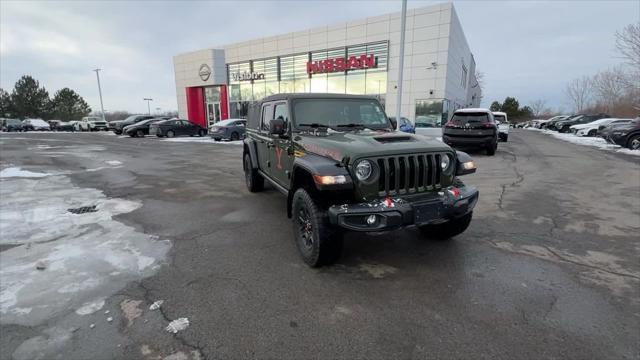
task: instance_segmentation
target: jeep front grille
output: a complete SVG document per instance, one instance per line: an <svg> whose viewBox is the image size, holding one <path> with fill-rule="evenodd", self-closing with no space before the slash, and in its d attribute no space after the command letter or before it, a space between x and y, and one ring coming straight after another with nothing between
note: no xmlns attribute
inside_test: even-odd
<svg viewBox="0 0 640 360"><path fill-rule="evenodd" d="M379 168L378 193L382 196L409 194L438 189L441 187L440 181L442 171L440 166L440 162L442 154L420 154L402 155L375 159Z"/></svg>

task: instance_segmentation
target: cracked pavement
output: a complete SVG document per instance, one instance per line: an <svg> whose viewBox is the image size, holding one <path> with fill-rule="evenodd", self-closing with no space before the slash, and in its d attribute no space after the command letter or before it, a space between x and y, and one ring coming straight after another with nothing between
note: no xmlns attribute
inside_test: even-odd
<svg viewBox="0 0 640 360"><path fill-rule="evenodd" d="M43 322L29 326L0 322L0 358L120 359L355 358L494 358L633 359L640 357L640 191L640 163L637 158L572 144L526 130L511 130L508 143L500 143L495 157L471 153L480 169L462 180L479 188L480 199L469 230L451 241L441 242L423 239L413 228L386 234L348 234L342 259L334 266L311 270L300 261L292 237L292 225L286 217L285 197L273 189L250 195L244 187L240 146L165 142L154 138L134 139L98 134L17 134L0 136L1 167L16 166L33 172L65 172L75 187L101 190L106 197L141 202L141 207L113 218L139 233L171 241L171 248L159 269L152 275L130 283L105 299L105 305L95 314L78 315L72 305ZM170 320L186 316L191 326L173 335L164 330ZM165 300L159 311L149 311L149 305L159 299ZM0 247L4 254L30 244ZM123 165L101 168L98 164L115 160ZM113 316L113 323L104 322L105 316Z"/></svg>

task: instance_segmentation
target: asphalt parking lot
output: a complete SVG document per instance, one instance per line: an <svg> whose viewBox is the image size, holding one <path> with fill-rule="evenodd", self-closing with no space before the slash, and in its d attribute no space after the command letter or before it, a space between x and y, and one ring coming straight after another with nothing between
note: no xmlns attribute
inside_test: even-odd
<svg viewBox="0 0 640 360"><path fill-rule="evenodd" d="M0 167L42 174L1 178L4 225L0 252L2 283L0 357L8 359L133 359L338 358L345 359L368 358L495 358L631 359L640 357L640 160L636 157L570 144L537 132L513 129L508 143L500 143L495 157L472 153L480 169L463 180L480 188L480 198L469 230L449 242L425 240L412 229L388 234L348 234L342 259L334 266L311 270L302 263L294 244L283 195L272 189L253 195L244 188L240 145L165 141L154 138L137 139L98 134L2 134ZM60 196L45 205L50 213L73 206L99 204L96 211L57 232L40 223L43 213L24 218L8 215L12 206L35 208L49 196ZM187 317L190 326L174 335L164 330L169 321ZM50 255L43 270L34 269L37 252ZM148 310L155 300L164 300L160 310ZM41 224L43 230L23 229L27 223ZM26 204L21 204L22 192L31 196ZM58 283L67 279L77 286ZM58 222L55 215L46 224Z"/></svg>

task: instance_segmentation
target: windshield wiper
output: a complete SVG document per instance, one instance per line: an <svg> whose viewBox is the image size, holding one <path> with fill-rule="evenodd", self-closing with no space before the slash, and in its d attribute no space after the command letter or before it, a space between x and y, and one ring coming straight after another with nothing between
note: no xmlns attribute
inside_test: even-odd
<svg viewBox="0 0 640 360"><path fill-rule="evenodd" d="M374 130L374 129L363 124L349 123L351 124L342 124L335 126L338 128L357 128L362 129L366 128L367 129Z"/></svg>

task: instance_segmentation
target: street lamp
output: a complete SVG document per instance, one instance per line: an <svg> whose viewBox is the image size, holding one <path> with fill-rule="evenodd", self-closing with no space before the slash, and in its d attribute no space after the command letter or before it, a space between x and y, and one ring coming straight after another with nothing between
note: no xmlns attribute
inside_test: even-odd
<svg viewBox="0 0 640 360"><path fill-rule="evenodd" d="M152 98L143 98L144 101L147 101L148 109L148 115L151 115L150 110L150 101L154 101L153 100Z"/></svg>
<svg viewBox="0 0 640 360"><path fill-rule="evenodd" d="M102 120L105 121L105 114L104 110L103 103L101 88L100 80L99 75L100 68L99 68L92 70L96 72L98 88L99 90L99 94L101 107L102 115Z"/></svg>

